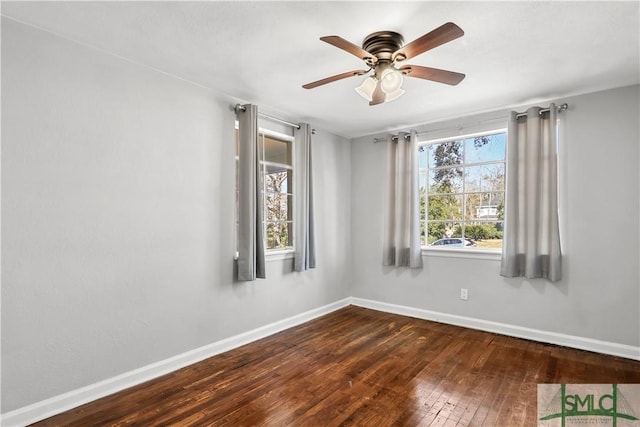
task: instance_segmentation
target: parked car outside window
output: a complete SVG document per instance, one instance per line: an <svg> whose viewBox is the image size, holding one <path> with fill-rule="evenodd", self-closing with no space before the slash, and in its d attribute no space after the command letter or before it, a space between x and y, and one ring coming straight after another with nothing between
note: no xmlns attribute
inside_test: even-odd
<svg viewBox="0 0 640 427"><path fill-rule="evenodd" d="M476 247L476 242L470 239L456 238L444 238L435 241L431 246L437 246L460 247Z"/></svg>

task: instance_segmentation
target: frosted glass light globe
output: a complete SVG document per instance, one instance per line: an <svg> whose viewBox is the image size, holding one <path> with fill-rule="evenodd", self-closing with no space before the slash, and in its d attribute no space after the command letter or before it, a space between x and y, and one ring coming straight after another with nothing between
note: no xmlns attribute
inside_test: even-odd
<svg viewBox="0 0 640 427"><path fill-rule="evenodd" d="M387 94L393 93L397 91L401 88L403 82L403 78L401 73L397 70L391 67L383 71L381 77L381 90Z"/></svg>
<svg viewBox="0 0 640 427"><path fill-rule="evenodd" d="M372 95L377 85L377 81L374 77L370 76L371 77L366 78L359 87L355 88L355 91L361 96L368 101L372 101Z"/></svg>

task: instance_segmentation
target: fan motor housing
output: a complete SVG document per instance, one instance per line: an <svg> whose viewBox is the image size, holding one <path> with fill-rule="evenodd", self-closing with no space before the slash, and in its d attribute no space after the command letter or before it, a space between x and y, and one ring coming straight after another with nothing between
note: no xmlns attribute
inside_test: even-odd
<svg viewBox="0 0 640 427"><path fill-rule="evenodd" d="M362 44L362 48L379 59L386 60L392 59L392 55L403 46L404 40L401 34L391 31L380 31L368 35L364 40Z"/></svg>

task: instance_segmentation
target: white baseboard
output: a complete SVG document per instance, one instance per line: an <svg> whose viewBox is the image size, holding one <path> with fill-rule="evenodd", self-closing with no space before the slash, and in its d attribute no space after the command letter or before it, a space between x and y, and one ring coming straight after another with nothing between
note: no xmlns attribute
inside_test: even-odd
<svg viewBox="0 0 640 427"><path fill-rule="evenodd" d="M266 337L350 305L427 320L434 321L526 339L618 356L640 361L640 347L631 346L522 327L467 317L353 297L349 297L342 300L210 344L143 367L94 384L53 397L4 414L0 417L2 426L24 426L41 420L163 375L224 352Z"/></svg>
<svg viewBox="0 0 640 427"><path fill-rule="evenodd" d="M622 357L635 360L640 360L640 347L633 346L552 332L528 328L484 320L432 311L428 310L352 297L351 304L362 307L421 319L428 320L516 337L541 342L569 347Z"/></svg>
<svg viewBox="0 0 640 427"><path fill-rule="evenodd" d="M44 419L79 406L86 403L142 383L216 355L266 337L350 305L351 297L339 301L248 331L175 356L99 382L2 414L0 424L7 427L24 426Z"/></svg>

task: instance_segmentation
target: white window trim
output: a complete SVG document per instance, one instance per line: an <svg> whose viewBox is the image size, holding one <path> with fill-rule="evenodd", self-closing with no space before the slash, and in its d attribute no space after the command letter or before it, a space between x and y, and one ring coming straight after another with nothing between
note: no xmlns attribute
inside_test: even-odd
<svg viewBox="0 0 640 427"><path fill-rule="evenodd" d="M275 249L265 250L265 261L276 261L289 259L293 259L296 251L292 248L287 248L285 249ZM236 251L234 254L234 260L237 261L239 257L239 253Z"/></svg>
<svg viewBox="0 0 640 427"><path fill-rule="evenodd" d="M470 248L438 248L430 246L424 246L420 248L423 256L434 257L464 258L477 259L500 261L501 257L501 250Z"/></svg>
<svg viewBox="0 0 640 427"><path fill-rule="evenodd" d="M421 256L436 257L478 259L496 261L501 261L502 249L464 248L454 247L452 248L436 247L427 245L421 247ZM462 133L458 135L421 140L419 133L416 149L421 146L476 137L490 134L503 133L507 134L507 128L503 126L491 126L485 130L468 133ZM492 164L495 162L483 162L478 164ZM475 166L476 164L464 165L466 166ZM506 166L506 152L505 154L505 168Z"/></svg>
<svg viewBox="0 0 640 427"><path fill-rule="evenodd" d="M290 259L294 259L295 252L294 248L288 248L284 249L269 249L265 251L265 255L266 261L278 261Z"/></svg>

